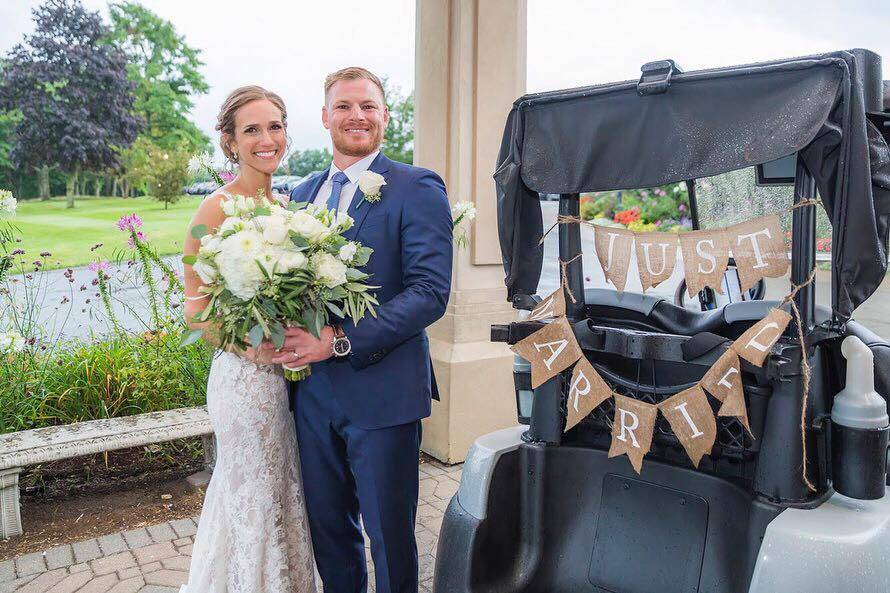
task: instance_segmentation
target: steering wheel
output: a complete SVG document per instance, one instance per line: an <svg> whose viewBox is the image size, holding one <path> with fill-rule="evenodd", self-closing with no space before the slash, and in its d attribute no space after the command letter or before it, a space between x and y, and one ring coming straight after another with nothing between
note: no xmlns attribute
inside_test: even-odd
<svg viewBox="0 0 890 593"><path fill-rule="evenodd" d="M717 298L714 290L709 287L705 287L698 295L702 310L709 310L717 308ZM763 300L766 289L765 281L761 278L752 288L747 291L747 300ZM674 299L674 304L685 309L685 301L687 293L687 285L684 277L680 282L675 292Z"/></svg>

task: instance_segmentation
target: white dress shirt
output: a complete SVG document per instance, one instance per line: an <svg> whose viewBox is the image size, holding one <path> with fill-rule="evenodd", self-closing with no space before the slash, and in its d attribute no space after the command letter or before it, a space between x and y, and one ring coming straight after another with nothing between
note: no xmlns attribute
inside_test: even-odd
<svg viewBox="0 0 890 593"><path fill-rule="evenodd" d="M377 150L351 165L343 171L349 179L348 183L344 184L341 191L338 212L343 212L347 211L358 187L358 181L359 175L368 169L380 151ZM326 203L332 192L332 176L341 170L336 167L332 162L327 178L320 188L316 197L313 202L315 206L326 207Z"/></svg>

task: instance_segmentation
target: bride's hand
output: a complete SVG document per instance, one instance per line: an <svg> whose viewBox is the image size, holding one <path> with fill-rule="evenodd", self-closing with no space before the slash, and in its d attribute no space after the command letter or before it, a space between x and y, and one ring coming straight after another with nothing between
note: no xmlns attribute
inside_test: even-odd
<svg viewBox="0 0 890 593"><path fill-rule="evenodd" d="M272 359L274 352L262 347L258 348L248 347L248 348L239 352L242 357L257 364L266 365L273 365Z"/></svg>

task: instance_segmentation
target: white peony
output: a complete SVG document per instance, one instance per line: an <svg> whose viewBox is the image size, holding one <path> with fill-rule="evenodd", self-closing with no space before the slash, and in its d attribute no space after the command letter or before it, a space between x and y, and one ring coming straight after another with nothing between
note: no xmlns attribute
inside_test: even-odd
<svg viewBox="0 0 890 593"><path fill-rule="evenodd" d="M200 238L201 250L206 253L214 253L218 251L222 238L214 234L207 234Z"/></svg>
<svg viewBox="0 0 890 593"><path fill-rule="evenodd" d="M261 234L252 230L245 230L236 233L223 240L220 245L220 253L216 259L218 270L224 281L225 285L236 297L246 300L254 297L264 279L264 275L257 264L256 260L261 257L263 244Z"/></svg>
<svg viewBox="0 0 890 593"><path fill-rule="evenodd" d="M226 218L220 226L219 231L220 235L227 233L225 232L234 231L239 232L244 230L246 228L245 221L237 217L232 217Z"/></svg>
<svg viewBox="0 0 890 593"><path fill-rule="evenodd" d="M347 264L351 263L356 253L358 246L355 242L349 242L341 247L339 251L338 256L340 260Z"/></svg>
<svg viewBox="0 0 890 593"><path fill-rule="evenodd" d="M319 243L328 237L332 231L320 221L310 214L303 211L297 211L289 221L289 228L311 243Z"/></svg>
<svg viewBox="0 0 890 593"><path fill-rule="evenodd" d="M338 212L331 226L335 228L340 232L345 231L349 229L353 226L354 222L353 218L345 212Z"/></svg>
<svg viewBox="0 0 890 593"><path fill-rule="evenodd" d="M316 278L329 288L333 288L347 282L346 273L347 269L346 265L334 256L325 252L321 252L312 257L312 265L315 272Z"/></svg>
<svg viewBox="0 0 890 593"><path fill-rule="evenodd" d="M276 270L278 273L287 274L293 270L305 267L308 260L304 254L300 252L287 250L289 251L283 251L278 258Z"/></svg>
<svg viewBox="0 0 890 593"><path fill-rule="evenodd" d="M359 175L358 184L362 192L367 196L372 196L378 194L382 186L386 185L386 182L383 176L378 173L368 170L366 170Z"/></svg>
<svg viewBox="0 0 890 593"><path fill-rule="evenodd" d="M217 272L214 266L204 261L198 260L193 264L193 269L204 284L211 284L217 279Z"/></svg>
<svg viewBox="0 0 890 593"><path fill-rule="evenodd" d="M274 245L279 245L285 242L288 238L289 229L286 219L282 216L261 216L256 219L262 229L263 238L267 242Z"/></svg>

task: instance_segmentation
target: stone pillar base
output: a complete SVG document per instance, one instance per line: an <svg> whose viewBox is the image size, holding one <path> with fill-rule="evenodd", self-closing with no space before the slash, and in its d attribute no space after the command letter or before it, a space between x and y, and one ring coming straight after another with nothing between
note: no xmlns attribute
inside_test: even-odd
<svg viewBox="0 0 890 593"><path fill-rule="evenodd" d="M517 424L515 397L512 370L513 354L505 344L490 342L490 326L515 320L515 311L504 300L490 301L492 293L502 298L503 290L461 291L453 293L445 317L429 328L431 356L441 399L433 402L432 415L423 421L422 450L443 462L451 464L463 462L470 446L481 435Z"/></svg>
<svg viewBox="0 0 890 593"><path fill-rule="evenodd" d="M20 511L19 490L19 478L22 468L11 468L0 471L0 539L6 539L23 534Z"/></svg>

